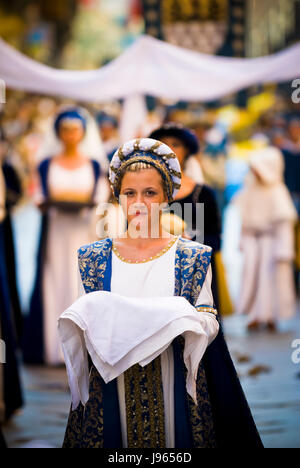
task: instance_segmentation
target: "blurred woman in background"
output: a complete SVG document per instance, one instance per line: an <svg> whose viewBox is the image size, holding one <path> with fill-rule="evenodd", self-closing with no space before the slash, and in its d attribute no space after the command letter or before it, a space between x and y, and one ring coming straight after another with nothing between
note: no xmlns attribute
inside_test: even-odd
<svg viewBox="0 0 300 468"><path fill-rule="evenodd" d="M292 265L294 256L294 228L297 218L297 214L287 189L283 181L284 164L281 152L274 147L268 147L254 152L250 160L250 172L244 189L237 196L234 202L239 209L242 223L241 248L244 255L244 267L238 309L239 313L244 313L248 315L248 330L256 330L265 325L270 331L275 331L277 320L291 318L295 312L295 296Z"/></svg>
<svg viewBox="0 0 300 468"><path fill-rule="evenodd" d="M61 150L58 154L49 153L49 157L42 161L38 168L38 188L35 196L36 202L43 213L43 217L36 278L29 314L26 321L24 337L24 361L28 363L46 363L52 365L64 363L57 332L57 320L63 310L77 298L77 266L74 254L81 245L96 240L96 226L95 207L101 199L107 199L110 192L109 185L97 160L89 157L84 151L85 140L88 136L88 117L82 109L70 108L59 113L56 117L54 125L56 138L61 142ZM101 147L101 142L99 136L92 146L96 155Z"/></svg>
<svg viewBox="0 0 300 468"><path fill-rule="evenodd" d="M114 153L119 146L120 140L119 142L118 128L118 124L119 126L118 120L115 116L108 114L104 112L99 112L96 117L101 139L102 139L103 145L104 150L109 162L110 162L112 158Z"/></svg>

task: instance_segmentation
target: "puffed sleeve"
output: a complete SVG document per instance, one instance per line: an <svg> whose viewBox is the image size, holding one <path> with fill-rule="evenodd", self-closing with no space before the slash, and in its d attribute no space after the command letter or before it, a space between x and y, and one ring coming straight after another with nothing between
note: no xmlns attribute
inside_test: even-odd
<svg viewBox="0 0 300 468"><path fill-rule="evenodd" d="M200 312L207 312L211 314L217 315L217 311L214 307L214 301L211 287L212 281L212 268L210 264L202 287L199 295L195 305L196 309Z"/></svg>
<svg viewBox="0 0 300 468"><path fill-rule="evenodd" d="M78 298L79 298L84 295L86 294L85 291L82 281L82 280L79 269L78 267L77 277L78 279Z"/></svg>
<svg viewBox="0 0 300 468"><path fill-rule="evenodd" d="M199 312L199 320L208 338L208 345L215 339L219 331L219 323L217 317L217 311L214 307L214 302L211 288L212 278L212 269L210 264L205 279L205 280L195 305L197 312Z"/></svg>

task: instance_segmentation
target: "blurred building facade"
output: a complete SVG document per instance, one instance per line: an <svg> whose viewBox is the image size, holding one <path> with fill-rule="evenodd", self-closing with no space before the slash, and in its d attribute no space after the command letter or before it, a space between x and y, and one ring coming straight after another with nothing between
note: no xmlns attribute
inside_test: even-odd
<svg viewBox="0 0 300 468"><path fill-rule="evenodd" d="M59 68L72 69L87 69L99 67L119 55L136 37L144 32L144 25L140 0L29 0L13 0L9 3L5 0L0 0L0 37L26 54L39 61Z"/></svg>
<svg viewBox="0 0 300 468"><path fill-rule="evenodd" d="M69 37L70 28L77 8L77 0L56 1L46 0L12 0L8 2L4 0L0 0L0 36L12 45L35 59L43 62L56 64L57 52L62 49Z"/></svg>
<svg viewBox="0 0 300 468"><path fill-rule="evenodd" d="M180 46L205 53L241 57L252 57L269 54L280 50L299 39L300 25L300 0L116 0L10 0L0 0L0 37L36 60L58 67L73 69L85 69L99 67L117 56L141 34L144 33Z"/></svg>
<svg viewBox="0 0 300 468"><path fill-rule="evenodd" d="M299 12L300 0L162 0L143 0L146 33L174 44L206 53L240 57L266 55L284 48L299 37L300 23Z"/></svg>

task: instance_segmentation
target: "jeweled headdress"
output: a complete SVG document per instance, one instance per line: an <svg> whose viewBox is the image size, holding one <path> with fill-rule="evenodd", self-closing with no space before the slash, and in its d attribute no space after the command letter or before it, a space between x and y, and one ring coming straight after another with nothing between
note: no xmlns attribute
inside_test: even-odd
<svg viewBox="0 0 300 468"><path fill-rule="evenodd" d="M165 144L157 140L145 138L131 140L122 145L115 153L111 161L109 169L109 178L113 192L117 199L119 196L120 177L126 167L133 163L140 161L149 163L159 171L163 178L165 185L169 203L172 202L181 185L181 170L179 161L173 151Z"/></svg>

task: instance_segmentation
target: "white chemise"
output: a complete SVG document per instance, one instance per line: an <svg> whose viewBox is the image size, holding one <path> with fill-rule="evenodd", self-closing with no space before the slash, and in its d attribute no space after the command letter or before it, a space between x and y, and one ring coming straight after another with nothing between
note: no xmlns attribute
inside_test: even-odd
<svg viewBox="0 0 300 468"><path fill-rule="evenodd" d="M123 260L112 250L112 263L111 292L130 297L160 297L173 296L175 287L175 255L179 236L174 243L161 255L149 261L137 263L130 263ZM175 448L174 417L174 371L173 350L171 345L161 355L162 380L164 399L165 421L166 448ZM122 374L117 379L123 443L123 447L127 447L126 409L125 400L124 375ZM211 288L212 273L210 265L207 275L199 296L195 305L205 305L213 307L214 303ZM79 296L85 294L84 288L78 272L79 282Z"/></svg>

